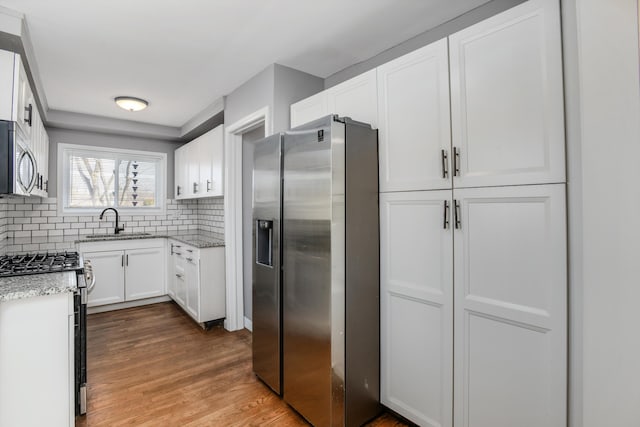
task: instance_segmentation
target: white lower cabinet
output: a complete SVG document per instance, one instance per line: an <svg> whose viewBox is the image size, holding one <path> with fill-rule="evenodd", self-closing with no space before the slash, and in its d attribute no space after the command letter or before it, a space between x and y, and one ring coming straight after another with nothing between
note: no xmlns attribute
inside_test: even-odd
<svg viewBox="0 0 640 427"><path fill-rule="evenodd" d="M167 294L165 285L166 277L161 266L166 263L164 239L144 239L142 240L123 240L80 244L79 250L82 254L84 259L91 262L96 280L95 284L88 296L88 306L92 307L161 296Z"/></svg>
<svg viewBox="0 0 640 427"><path fill-rule="evenodd" d="M165 278L163 270L157 267L164 263L164 245L157 247L126 250L125 257L125 298L127 301L145 298L160 296L165 294Z"/></svg>
<svg viewBox="0 0 640 427"><path fill-rule="evenodd" d="M509 427L566 426L567 322L565 184L540 185L393 193L381 194L381 399L383 404L422 426Z"/></svg>
<svg viewBox="0 0 640 427"><path fill-rule="evenodd" d="M561 427L566 425L567 331L567 298L565 184L512 187L454 190L454 197L458 202L459 227L454 233L454 322L455 326L454 387L455 426L485 427Z"/></svg>
<svg viewBox="0 0 640 427"><path fill-rule="evenodd" d="M453 365L453 243L450 226L444 219L445 202L450 207L451 191L442 191L386 193L380 195L381 213L381 342L381 399L383 404L423 426L452 426Z"/></svg>
<svg viewBox="0 0 640 427"><path fill-rule="evenodd" d="M226 313L225 290L225 268L224 247L197 248L175 240L169 239L169 245L170 263L173 274L169 278L169 296L177 303L198 323L202 323L225 318Z"/></svg>
<svg viewBox="0 0 640 427"><path fill-rule="evenodd" d="M123 302L125 299L124 276L123 272L124 264L124 253L121 249L116 251L83 252L83 258L91 262L96 279L95 284L91 292L88 296L88 306L97 306Z"/></svg>
<svg viewBox="0 0 640 427"><path fill-rule="evenodd" d="M74 312L73 293L64 293L0 302L0 426L6 427L21 426L70 427L75 425L74 376ZM75 284L75 273L68 273L73 275L71 279Z"/></svg>

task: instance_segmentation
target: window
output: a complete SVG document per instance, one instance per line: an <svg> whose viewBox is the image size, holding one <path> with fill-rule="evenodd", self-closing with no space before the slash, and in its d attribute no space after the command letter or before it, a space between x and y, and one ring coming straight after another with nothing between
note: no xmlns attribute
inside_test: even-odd
<svg viewBox="0 0 640 427"><path fill-rule="evenodd" d="M141 213L159 213L164 211L166 180L166 153L145 152L63 144L59 144L58 165L63 177L59 191L59 204L62 208L62 213L93 213L108 207L113 207L130 214Z"/></svg>

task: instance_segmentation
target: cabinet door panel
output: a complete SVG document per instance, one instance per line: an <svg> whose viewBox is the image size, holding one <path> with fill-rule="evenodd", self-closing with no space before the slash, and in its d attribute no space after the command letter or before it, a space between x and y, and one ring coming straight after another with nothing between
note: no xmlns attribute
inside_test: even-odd
<svg viewBox="0 0 640 427"><path fill-rule="evenodd" d="M164 252L163 248L150 248L146 249L139 249L127 250L125 254L126 262L126 301L165 295L165 276L162 269L157 267L164 265Z"/></svg>
<svg viewBox="0 0 640 427"><path fill-rule="evenodd" d="M445 227L445 201L450 206L451 190L425 192L387 193L381 195L381 395L382 403L418 424L426 426L452 426L452 421L453 305L453 267L452 263L453 239L449 224Z"/></svg>
<svg viewBox="0 0 640 427"><path fill-rule="evenodd" d="M4 50L0 50L0 69L3 77L0 81L0 120L9 121L16 121L15 113L16 113L14 104L18 101L14 99L14 74L16 55L15 53Z"/></svg>
<svg viewBox="0 0 640 427"><path fill-rule="evenodd" d="M187 172L188 180L186 184L186 195L191 198L200 196L202 189L200 185L200 164L201 162L199 157L200 151L200 146L203 141L199 139L196 139L185 146L187 161L186 160L187 168Z"/></svg>
<svg viewBox="0 0 640 427"><path fill-rule="evenodd" d="M200 187L199 196L204 197L213 197L223 195L223 137L223 126L221 125L203 135L198 149L199 153L200 169Z"/></svg>
<svg viewBox="0 0 640 427"><path fill-rule="evenodd" d="M565 197L564 184L454 190L454 197L459 203L460 228L454 231L455 299L455 400L455 425L478 427L544 426L560 427L566 424L566 330L567 326L566 289Z"/></svg>
<svg viewBox="0 0 640 427"><path fill-rule="evenodd" d="M451 188L450 167L450 118L447 40L443 39L416 51L381 66L377 69L378 75L380 169L380 187L382 192L395 191L440 189ZM443 149L446 157L443 165L442 155Z"/></svg>
<svg viewBox="0 0 640 427"><path fill-rule="evenodd" d="M124 251L106 251L104 252L87 252L83 253L84 259L91 262L96 280L95 286L88 296L88 306L90 307L123 302L125 298L124 287Z"/></svg>
<svg viewBox="0 0 640 427"><path fill-rule="evenodd" d="M376 129L378 120L377 97L377 81L376 70L371 70L331 88L327 90L328 94L328 113L338 114L340 116L353 118L351 119L369 124Z"/></svg>
<svg viewBox="0 0 640 427"><path fill-rule="evenodd" d="M173 299L175 299L176 287L176 273L177 255L174 254L174 248L175 242L169 241L168 244L169 247L167 253L167 277L166 281L167 289L167 294Z"/></svg>
<svg viewBox="0 0 640 427"><path fill-rule="evenodd" d="M456 187L565 182L563 96L560 26L557 0L531 0L450 36L452 127L453 146L460 150L459 165L460 173L453 179Z"/></svg>
<svg viewBox="0 0 640 427"><path fill-rule="evenodd" d="M175 177L175 199L183 199L186 195L186 183L188 182L187 169L187 165L186 148L184 145L182 148L176 149L174 153L175 171L174 175Z"/></svg>
<svg viewBox="0 0 640 427"><path fill-rule="evenodd" d="M323 91L317 94L291 105L290 109L291 121L291 128L299 126L308 122L328 115L330 112L328 108L328 96L327 91Z"/></svg>
<svg viewBox="0 0 640 427"><path fill-rule="evenodd" d="M198 260L192 255L187 255L185 264L186 282L187 289L186 290L186 308L189 314L197 321L199 321L199 290L200 282Z"/></svg>
<svg viewBox="0 0 640 427"><path fill-rule="evenodd" d="M17 115L16 113L18 127L22 132L26 141L30 144L33 121L31 116L37 108L34 101L33 96L26 73L24 66L20 60L18 78L18 90ZM28 145L30 149L34 148L30 145Z"/></svg>
<svg viewBox="0 0 640 427"><path fill-rule="evenodd" d="M175 293L175 301L184 308L186 307L187 293L187 280L184 261L181 257L179 257L175 267L176 286Z"/></svg>

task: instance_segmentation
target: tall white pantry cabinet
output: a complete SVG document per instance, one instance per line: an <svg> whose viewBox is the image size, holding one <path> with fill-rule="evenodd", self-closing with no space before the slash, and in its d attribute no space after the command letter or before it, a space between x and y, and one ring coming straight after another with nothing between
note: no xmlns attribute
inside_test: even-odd
<svg viewBox="0 0 640 427"><path fill-rule="evenodd" d="M559 0L530 0L511 9L387 63L371 71L291 106L292 126L333 112L370 123L379 130L381 261L381 403L423 427L557 427L566 426L567 322L565 151ZM376 89L377 119L366 120L375 109L371 102L372 87ZM340 105L331 100L340 94Z"/></svg>
<svg viewBox="0 0 640 427"><path fill-rule="evenodd" d="M560 427L566 425L567 327L566 296L566 243L563 97L559 11L557 0L531 0L378 68L380 161L381 258L382 403L422 426L490 427Z"/></svg>

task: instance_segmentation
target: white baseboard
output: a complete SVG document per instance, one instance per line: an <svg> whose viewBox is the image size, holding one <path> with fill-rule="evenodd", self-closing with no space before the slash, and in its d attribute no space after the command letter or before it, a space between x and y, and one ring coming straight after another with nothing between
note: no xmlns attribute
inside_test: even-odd
<svg viewBox="0 0 640 427"><path fill-rule="evenodd" d="M252 331L252 321L245 316L244 319L244 327L250 331Z"/></svg>
<svg viewBox="0 0 640 427"><path fill-rule="evenodd" d="M161 302L171 301L171 298L168 296L159 296L161 297L156 297L133 301L124 302L122 303L111 304L87 308L87 313L90 314L98 313L140 306L158 303Z"/></svg>

